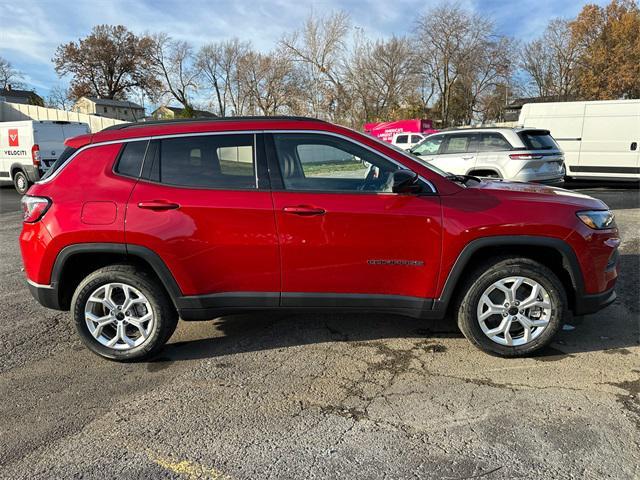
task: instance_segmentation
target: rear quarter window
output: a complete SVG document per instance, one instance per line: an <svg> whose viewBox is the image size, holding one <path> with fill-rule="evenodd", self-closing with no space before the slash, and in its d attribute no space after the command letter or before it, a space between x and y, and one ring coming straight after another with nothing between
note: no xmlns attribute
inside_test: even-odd
<svg viewBox="0 0 640 480"><path fill-rule="evenodd" d="M59 169L66 161L68 159L78 150L71 147L66 147L60 156L51 166L41 178L42 181L53 175L53 173Z"/></svg>
<svg viewBox="0 0 640 480"><path fill-rule="evenodd" d="M118 173L122 175L138 178L140 176L143 163L148 144L148 141L134 141L125 143L121 151L115 170Z"/></svg>

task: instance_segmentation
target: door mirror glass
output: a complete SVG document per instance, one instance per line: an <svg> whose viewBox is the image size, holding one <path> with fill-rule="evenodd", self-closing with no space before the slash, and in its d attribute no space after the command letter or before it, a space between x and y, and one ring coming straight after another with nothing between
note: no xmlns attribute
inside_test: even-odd
<svg viewBox="0 0 640 480"><path fill-rule="evenodd" d="M391 181L392 187L392 192L395 193L405 194L418 193L422 192L422 187L418 179L418 174L409 170L398 170L392 173Z"/></svg>

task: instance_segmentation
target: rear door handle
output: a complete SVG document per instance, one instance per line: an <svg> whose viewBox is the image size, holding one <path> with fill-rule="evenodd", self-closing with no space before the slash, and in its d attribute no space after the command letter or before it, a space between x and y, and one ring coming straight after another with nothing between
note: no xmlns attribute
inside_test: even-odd
<svg viewBox="0 0 640 480"><path fill-rule="evenodd" d="M177 209L181 206L179 204L165 201L156 200L143 202L138 203L138 208L145 209L157 211L170 210Z"/></svg>
<svg viewBox="0 0 640 480"><path fill-rule="evenodd" d="M636 150L638 145L637 142L632 142L630 146L630 150L633 151L635 151Z"/></svg>
<svg viewBox="0 0 640 480"><path fill-rule="evenodd" d="M304 205L299 205L297 206L288 206L283 208L283 212L302 216L314 216L323 215L326 211L322 208Z"/></svg>
<svg viewBox="0 0 640 480"><path fill-rule="evenodd" d="M461 157L465 160L470 160L475 158L475 156L473 155L469 156L463 156Z"/></svg>

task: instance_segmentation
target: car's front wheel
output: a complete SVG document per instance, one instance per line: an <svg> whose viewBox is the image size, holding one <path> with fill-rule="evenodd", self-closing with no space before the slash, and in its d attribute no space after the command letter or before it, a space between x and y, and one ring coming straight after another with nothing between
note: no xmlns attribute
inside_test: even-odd
<svg viewBox="0 0 640 480"><path fill-rule="evenodd" d="M144 271L130 265L112 265L100 269L90 274L79 284L72 298L71 309L76 328L84 344L95 353L109 359L122 361L143 359L150 356L163 346L175 330L177 323L177 313L167 298L163 288Z"/></svg>
<svg viewBox="0 0 640 480"><path fill-rule="evenodd" d="M507 258L503 257L486 263L478 268L471 274L462 290L462 295L457 306L458 325L463 333L474 345L487 352L510 357L527 355L549 344L563 323L567 309L566 293L562 284L555 274L547 267L530 259L513 257Z"/></svg>

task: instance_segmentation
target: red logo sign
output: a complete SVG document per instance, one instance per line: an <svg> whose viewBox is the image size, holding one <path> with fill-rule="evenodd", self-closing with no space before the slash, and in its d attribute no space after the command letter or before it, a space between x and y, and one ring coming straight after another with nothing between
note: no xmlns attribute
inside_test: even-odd
<svg viewBox="0 0 640 480"><path fill-rule="evenodd" d="M9 142L9 146L12 147L18 147L19 145L18 129L10 129L8 130Z"/></svg>

